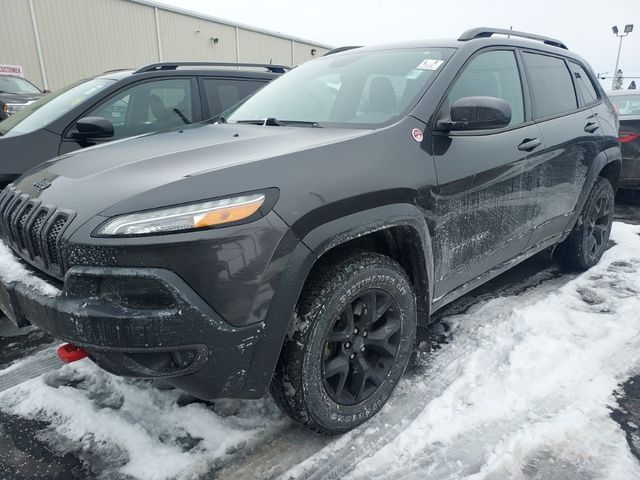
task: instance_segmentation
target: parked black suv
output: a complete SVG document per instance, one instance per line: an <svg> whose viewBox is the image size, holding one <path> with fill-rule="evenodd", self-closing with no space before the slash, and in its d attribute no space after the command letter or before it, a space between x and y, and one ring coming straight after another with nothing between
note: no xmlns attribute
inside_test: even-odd
<svg viewBox="0 0 640 480"><path fill-rule="evenodd" d="M193 126L78 152L41 165L7 188L0 198L1 235L25 269L0 265L2 309L20 325L32 324L78 347L100 366L118 375L159 378L200 398L261 397L270 386L277 403L295 419L315 431L338 434L364 422L383 407L409 362L418 323L428 323L431 313L540 250L553 248L560 263L582 271L597 263L608 241L621 159L615 112L587 64L558 41L512 31L473 29L454 41L414 42L350 50L308 62L272 82L215 124Z"/></svg>
<svg viewBox="0 0 640 480"><path fill-rule="evenodd" d="M274 65L198 62L150 64L135 71L129 70L113 71L75 83L28 106L0 124L0 189L23 173L42 162L58 156L84 147L199 122L213 117L239 102L287 70L286 66Z"/></svg>
<svg viewBox="0 0 640 480"><path fill-rule="evenodd" d="M619 138L621 143L621 148L623 159L620 177L620 190L636 190L640 189L640 93L633 90L616 90L608 93L610 99L616 108L619 116L620 126Z"/></svg>
<svg viewBox="0 0 640 480"><path fill-rule="evenodd" d="M1 121L16 113L43 96L45 94L40 89L24 78L13 75L6 75L0 74L0 121Z"/></svg>

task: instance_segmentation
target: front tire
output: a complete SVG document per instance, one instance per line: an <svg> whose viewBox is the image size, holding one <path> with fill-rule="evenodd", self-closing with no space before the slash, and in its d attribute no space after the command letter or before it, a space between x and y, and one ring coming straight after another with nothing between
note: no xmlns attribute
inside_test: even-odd
<svg viewBox="0 0 640 480"><path fill-rule="evenodd" d="M288 333L271 386L271 391L278 405L293 419L314 431L326 434L339 434L352 429L368 420L385 405L408 364L415 342L417 315L415 295L405 272L395 261L382 255L365 252L357 252L322 260L303 289L296 311L293 325Z"/></svg>
<svg viewBox="0 0 640 480"><path fill-rule="evenodd" d="M605 250L610 234L613 220L615 195L609 179L598 176L577 221L569 236L557 246L554 252L554 259L564 267L571 270L584 271L597 264Z"/></svg>

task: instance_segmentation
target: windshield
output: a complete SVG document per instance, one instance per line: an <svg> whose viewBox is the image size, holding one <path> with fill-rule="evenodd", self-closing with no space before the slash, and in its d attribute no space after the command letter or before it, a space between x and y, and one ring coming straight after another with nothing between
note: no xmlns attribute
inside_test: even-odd
<svg viewBox="0 0 640 480"><path fill-rule="evenodd" d="M617 108L619 116L640 116L640 94L636 94L634 95L620 95L610 96L611 100Z"/></svg>
<svg viewBox="0 0 640 480"><path fill-rule="evenodd" d="M64 89L43 97L0 123L0 135L4 135L10 132L14 135L30 133L43 127L56 120L89 98L93 96L115 81L101 78L75 83Z"/></svg>
<svg viewBox="0 0 640 480"><path fill-rule="evenodd" d="M435 74L452 54L453 49L443 48L412 48L359 52L355 50L345 54L329 56L303 64L267 85L238 107L227 119L228 123L273 119L286 123L307 122L315 125L360 128L376 128L393 122L402 116L412 107L434 78Z"/></svg>
<svg viewBox="0 0 640 480"><path fill-rule="evenodd" d="M29 82L19 77L0 76L0 93L28 94L37 94L41 93L40 90Z"/></svg>

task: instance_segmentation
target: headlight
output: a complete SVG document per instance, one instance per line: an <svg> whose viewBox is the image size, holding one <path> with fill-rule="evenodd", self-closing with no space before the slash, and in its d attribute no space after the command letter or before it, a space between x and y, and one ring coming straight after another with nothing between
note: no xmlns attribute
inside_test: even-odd
<svg viewBox="0 0 640 480"><path fill-rule="evenodd" d="M265 194L250 194L236 197L166 208L119 216L110 220L97 229L96 234L100 236L112 236L145 235L159 233L175 232L213 227L243 220L255 214L265 201Z"/></svg>
<svg viewBox="0 0 640 480"><path fill-rule="evenodd" d="M4 104L3 108L3 112L6 114L10 115L14 114L23 109L31 103L30 101L29 103L8 103Z"/></svg>

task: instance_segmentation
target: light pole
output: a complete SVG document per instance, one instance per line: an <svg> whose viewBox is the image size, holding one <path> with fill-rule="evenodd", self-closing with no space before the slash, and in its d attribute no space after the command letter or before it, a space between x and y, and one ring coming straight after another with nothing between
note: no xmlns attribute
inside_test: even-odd
<svg viewBox="0 0 640 480"><path fill-rule="evenodd" d="M612 26L612 30L615 35L620 38L616 64L614 71L612 83L612 90L615 85L616 78L618 70L620 55L622 42L623 38L633 31L633 24L627 24L624 29L624 33L619 33L618 26Z"/></svg>

